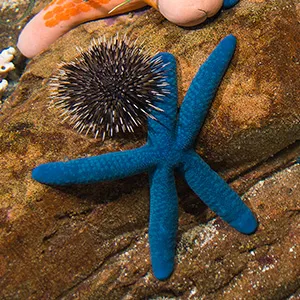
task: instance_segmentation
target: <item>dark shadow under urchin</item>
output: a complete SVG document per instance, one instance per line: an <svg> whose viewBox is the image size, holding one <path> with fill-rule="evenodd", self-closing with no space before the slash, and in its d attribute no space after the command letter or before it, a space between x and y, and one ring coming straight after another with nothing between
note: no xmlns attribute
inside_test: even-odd
<svg viewBox="0 0 300 300"><path fill-rule="evenodd" d="M121 132L125 134L135 132L136 129L145 125L148 117L155 119L152 114L153 110L162 111L154 103L154 101L162 101L163 96L167 93L162 61L159 56L152 57L147 51L125 37L116 36L109 39L104 38L94 41L87 51L80 51L79 56L72 61L61 65L58 73L51 78L51 104L61 109L63 121L67 121L81 133L91 134L104 140L107 136L112 137Z"/></svg>

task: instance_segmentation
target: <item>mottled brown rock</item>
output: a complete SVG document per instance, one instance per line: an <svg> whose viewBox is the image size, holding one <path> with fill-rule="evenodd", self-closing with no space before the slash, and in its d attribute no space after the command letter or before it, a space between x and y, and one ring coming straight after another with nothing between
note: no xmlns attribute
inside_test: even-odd
<svg viewBox="0 0 300 300"><path fill-rule="evenodd" d="M19 34L22 28L26 23L32 17L42 9L45 5L52 0L44 0L38 1L28 0L30 1L22 0L0 0L0 11L1 15L0 26L0 49L15 45ZM28 3L35 2L33 6Z"/></svg>
<svg viewBox="0 0 300 300"><path fill-rule="evenodd" d="M153 10L118 18L107 27L107 21L98 21L84 24L64 36L49 49L30 62L17 89L3 109L0 124L0 299L141 299L167 296L185 299L260 299L279 299L299 295L300 284L299 247L299 179L300 167L294 162L300 154L299 146L296 142L300 135L298 90L299 85L298 28L295 1L251 1L243 0L233 9L222 13L212 21L194 29L184 29L169 23ZM168 281L158 282L151 273L147 235L149 200L149 189L146 175L111 182L64 188L47 187L33 181L30 176L31 169L41 163L134 148L144 144L146 133L141 131L135 136L127 135L103 142L79 134L66 124L62 125L56 111L48 108L48 81L60 62L69 60L76 56L75 45L87 48L92 38L128 31L133 38L142 37L153 51L169 51L177 57L180 95L181 101L197 69L223 36L233 32L238 40L238 48L218 93L197 143L197 150L241 194L246 192L244 199L258 217L260 224L258 232L250 237L236 232L213 214L189 189L181 178L177 179L180 211L176 270Z"/></svg>

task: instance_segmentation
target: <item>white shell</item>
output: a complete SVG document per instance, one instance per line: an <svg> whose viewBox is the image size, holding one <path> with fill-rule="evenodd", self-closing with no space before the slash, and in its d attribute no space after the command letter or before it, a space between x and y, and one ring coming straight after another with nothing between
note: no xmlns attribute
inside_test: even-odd
<svg viewBox="0 0 300 300"><path fill-rule="evenodd" d="M8 85L8 84L7 80L3 79L1 80L0 78L0 100L2 96Z"/></svg>
<svg viewBox="0 0 300 300"><path fill-rule="evenodd" d="M1 51L0 56L0 78L4 78L7 74L7 73L15 68L14 64L11 62L13 59L16 52L15 48L11 47L10 47Z"/></svg>

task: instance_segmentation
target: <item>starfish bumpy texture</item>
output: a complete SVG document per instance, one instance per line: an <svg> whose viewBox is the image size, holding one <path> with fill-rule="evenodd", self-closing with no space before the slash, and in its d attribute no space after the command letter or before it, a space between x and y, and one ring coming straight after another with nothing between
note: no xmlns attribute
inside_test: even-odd
<svg viewBox="0 0 300 300"><path fill-rule="evenodd" d="M166 53L158 54L164 62L166 88L169 92L164 96L164 100L155 104L165 112L153 111L153 114L158 121L148 118L148 139L145 145L136 149L120 152L109 153L98 156L73 160L66 162L58 162L43 164L34 169L32 173L32 178L44 184L57 185L63 185L89 183L118 179L142 173L147 172L150 178L150 212L149 235L150 249L152 266L155 277L161 280L167 279L171 274L174 268L174 263L178 217L178 202L175 183L174 170L179 171L184 177L191 189L200 197L202 201L224 220L238 231L247 234L254 232L257 226L256 219L250 210L239 197L219 175L210 168L194 150L194 146L197 135L205 119L207 112L235 50L236 40L234 36L230 35L224 38L201 67L193 80L181 106L180 111L177 117L177 87L176 62L172 54Z"/></svg>
<svg viewBox="0 0 300 300"><path fill-rule="evenodd" d="M191 0L133 0L53 0L27 23L19 36L17 46L23 55L29 58L33 57L42 51L46 49L61 36L69 31L76 26L85 22L98 19L106 18L110 16L136 10L145 6L150 5L162 13L167 19L176 24L184 26L195 26L205 21L207 17L211 17L217 13L223 4L223 8L227 9L237 4L240 0L211 0L207 1ZM29 11L34 5L35 0L30 0ZM5 23L0 20L0 24Z"/></svg>

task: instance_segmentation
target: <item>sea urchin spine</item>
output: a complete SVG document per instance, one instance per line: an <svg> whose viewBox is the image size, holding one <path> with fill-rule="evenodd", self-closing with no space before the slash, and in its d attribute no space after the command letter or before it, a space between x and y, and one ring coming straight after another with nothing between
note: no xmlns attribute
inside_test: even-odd
<svg viewBox="0 0 300 300"><path fill-rule="evenodd" d="M154 118L150 111L160 109L153 104L154 100L159 102L167 92L166 85L164 78L163 64L161 59L152 57L140 47L130 41L125 37L121 39L117 36L107 40L105 38L94 41L88 51L81 51L78 57L73 61L62 64L58 74L51 79L52 92L51 97L51 103L61 108L64 120L68 119L80 133L92 133L95 137L102 136L103 141L107 135L111 137L117 132L134 132L135 128L143 124L147 117Z"/></svg>

